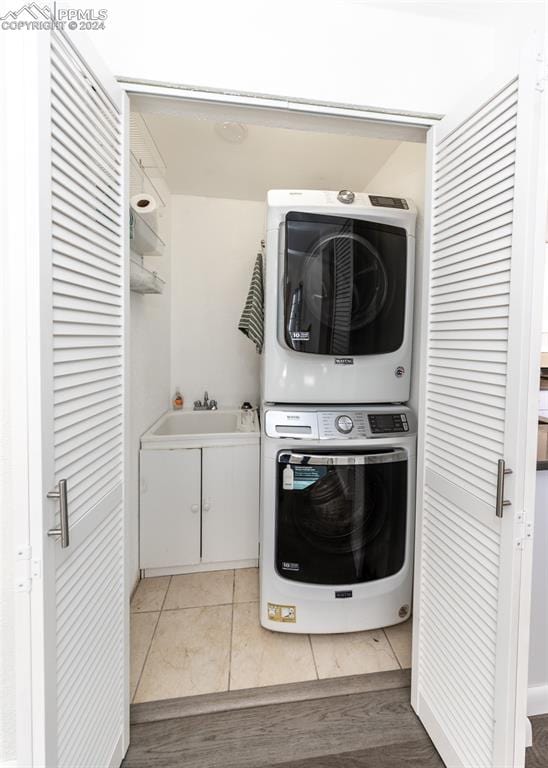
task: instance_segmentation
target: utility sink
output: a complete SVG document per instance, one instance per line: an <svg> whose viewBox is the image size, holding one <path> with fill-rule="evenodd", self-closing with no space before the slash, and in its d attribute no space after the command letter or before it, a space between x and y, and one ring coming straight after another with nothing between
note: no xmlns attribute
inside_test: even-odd
<svg viewBox="0 0 548 768"><path fill-rule="evenodd" d="M254 411L254 426L250 429L241 429L240 409L219 409L210 411L195 411L187 410L166 412L141 438L141 444L142 448L169 449L180 447L202 447L214 445L225 445L237 442L257 442L259 438L257 415Z"/></svg>

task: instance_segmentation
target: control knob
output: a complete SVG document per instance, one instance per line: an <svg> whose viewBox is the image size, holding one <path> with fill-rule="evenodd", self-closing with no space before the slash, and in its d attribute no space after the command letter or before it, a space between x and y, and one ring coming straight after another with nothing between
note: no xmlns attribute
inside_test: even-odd
<svg viewBox="0 0 548 768"><path fill-rule="evenodd" d="M338 431L343 434L347 434L351 432L354 426L353 420L348 415L342 415L337 417L335 421L335 425Z"/></svg>

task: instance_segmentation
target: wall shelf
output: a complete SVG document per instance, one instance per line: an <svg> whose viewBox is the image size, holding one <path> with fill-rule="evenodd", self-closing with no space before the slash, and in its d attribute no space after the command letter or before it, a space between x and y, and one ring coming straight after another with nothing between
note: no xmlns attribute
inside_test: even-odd
<svg viewBox="0 0 548 768"><path fill-rule="evenodd" d="M154 271L149 270L142 264L132 259L130 261L130 291L142 294L162 294L166 282Z"/></svg>
<svg viewBox="0 0 548 768"><path fill-rule="evenodd" d="M158 206L156 210L150 214L142 215L130 207L130 247L133 252L142 256L162 256L165 244L158 232L158 219L161 211L165 206L165 201L155 183L148 175L145 168L132 151L130 167L130 197L141 194L152 195L157 202Z"/></svg>
<svg viewBox="0 0 548 768"><path fill-rule="evenodd" d="M165 243L148 221L138 214L132 209L130 209L130 249L141 256L161 256L165 247Z"/></svg>
<svg viewBox="0 0 548 768"><path fill-rule="evenodd" d="M131 150L130 157L130 196L141 193L152 194L157 200L160 208L165 207L165 201L160 193L157 185L148 174L145 167Z"/></svg>

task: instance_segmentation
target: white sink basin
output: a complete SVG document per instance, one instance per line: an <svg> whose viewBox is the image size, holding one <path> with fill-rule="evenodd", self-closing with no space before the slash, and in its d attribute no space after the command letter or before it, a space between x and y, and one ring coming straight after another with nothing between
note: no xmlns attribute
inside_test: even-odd
<svg viewBox="0 0 548 768"><path fill-rule="evenodd" d="M255 413L255 429L243 431L240 426L240 409L220 409L212 411L168 411L141 437L141 444L143 448L163 448L172 449L178 447L198 447L210 445L224 445L245 440L255 442L259 439L257 420Z"/></svg>

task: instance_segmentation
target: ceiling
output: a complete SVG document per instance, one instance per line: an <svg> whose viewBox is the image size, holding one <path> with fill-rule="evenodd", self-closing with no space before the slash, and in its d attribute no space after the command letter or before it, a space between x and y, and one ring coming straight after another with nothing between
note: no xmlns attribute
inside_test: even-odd
<svg viewBox="0 0 548 768"><path fill-rule="evenodd" d="M244 130L246 136L241 143L231 143L219 135L220 121L198 117L164 114L140 113L151 137L165 164L165 178L172 194L181 194L263 201L269 189L340 189L365 190L369 182L398 146L400 141L334 133L322 133L310 130L298 130L247 123Z"/></svg>

